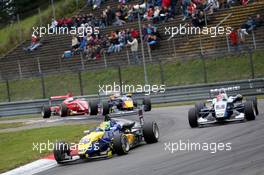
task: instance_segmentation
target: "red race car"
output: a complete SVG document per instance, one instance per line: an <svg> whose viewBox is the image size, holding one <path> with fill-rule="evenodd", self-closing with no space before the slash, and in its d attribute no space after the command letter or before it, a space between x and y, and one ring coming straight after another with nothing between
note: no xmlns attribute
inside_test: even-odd
<svg viewBox="0 0 264 175"><path fill-rule="evenodd" d="M98 113L98 102L94 101L89 102L86 100L82 98L74 98L69 92L69 94L62 96L54 96L50 97L49 104L50 105L45 105L42 107L41 114L43 118L50 118L51 115L58 115L62 117L70 116L75 115L97 115ZM53 105L54 101L60 101L58 100L63 100L63 102L59 105Z"/></svg>

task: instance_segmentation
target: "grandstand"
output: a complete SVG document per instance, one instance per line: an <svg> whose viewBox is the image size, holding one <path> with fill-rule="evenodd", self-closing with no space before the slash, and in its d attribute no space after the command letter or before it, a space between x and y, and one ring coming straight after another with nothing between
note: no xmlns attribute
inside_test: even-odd
<svg viewBox="0 0 264 175"><path fill-rule="evenodd" d="M68 59L62 59L61 56L65 50L69 50L71 45L71 35L47 35L42 38L43 46L31 53L25 53L23 48L30 45L30 39L24 42L5 55L4 57L0 59L0 79L22 78L37 76L41 73L45 74L70 71L76 71L100 69L120 65L126 65L130 64L129 53L130 49L124 49L119 53L113 53L109 55L105 55L101 58L97 60L86 60L79 55L73 57ZM228 51L227 39L225 35L213 38L209 36L201 35L194 35L184 36L178 35L168 40L169 36L165 35L165 26L177 26L186 24L188 22L182 20L182 16L179 16L174 19L165 23L161 23L157 24L159 33L161 34L161 39L159 42L159 47L154 50L150 50L145 43L144 51L146 60L147 62L170 61L174 61L180 59L188 59L199 58L201 54L211 57L222 55ZM220 23L223 19L228 18L220 25L223 26L238 27L246 20L248 16L253 16L258 13L264 16L264 2L258 2L244 6L236 6L229 9L220 10L208 16L210 20L207 27L214 26ZM264 49L264 35L263 37L264 26L254 31L254 35L251 34L247 36L247 44L250 48L259 49ZM79 14L95 13L93 15L99 15L107 6L116 7L119 3L115 1L108 1L99 8L101 9L93 11L90 7L85 7L80 10ZM106 34L112 31L129 28L138 28L138 21L126 23L124 26L110 26L100 30L101 33ZM139 1L130 1L129 4L133 4ZM145 20L141 23L147 23ZM256 44L254 46L254 39ZM142 51L140 50L140 56Z"/></svg>

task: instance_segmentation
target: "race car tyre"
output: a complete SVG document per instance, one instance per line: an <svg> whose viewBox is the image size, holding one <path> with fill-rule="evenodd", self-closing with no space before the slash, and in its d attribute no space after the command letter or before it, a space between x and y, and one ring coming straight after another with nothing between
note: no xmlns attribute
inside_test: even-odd
<svg viewBox="0 0 264 175"><path fill-rule="evenodd" d="M146 111L151 111L151 106L152 108L151 103L151 99L147 97L146 97L143 99L144 111L148 112Z"/></svg>
<svg viewBox="0 0 264 175"><path fill-rule="evenodd" d="M58 164L62 164L64 162L62 161L68 160L66 156L70 156L70 146L66 143L63 141L58 141L60 142L56 142L54 148L53 152L55 160L56 160Z"/></svg>
<svg viewBox="0 0 264 175"><path fill-rule="evenodd" d="M61 104L59 113L61 117L65 117L68 116L68 112L69 112L68 108L66 104Z"/></svg>
<svg viewBox="0 0 264 175"><path fill-rule="evenodd" d="M198 115L201 110L202 109L205 107L205 103L203 102L197 102L196 104L195 102L195 107L197 111L197 113Z"/></svg>
<svg viewBox="0 0 264 175"><path fill-rule="evenodd" d="M253 104L253 102L251 101L247 101L244 103L244 107L245 117L247 120L255 120L255 112L254 109L255 111Z"/></svg>
<svg viewBox="0 0 264 175"><path fill-rule="evenodd" d="M158 142L159 136L159 129L157 123L153 121L154 122L146 122L145 120L143 127L143 134L145 142L149 144Z"/></svg>
<svg viewBox="0 0 264 175"><path fill-rule="evenodd" d="M98 113L98 106L99 102L97 101L90 101L89 104L89 114L92 115L97 115Z"/></svg>
<svg viewBox="0 0 264 175"><path fill-rule="evenodd" d="M51 111L49 106L43 106L42 109L41 114L43 118L50 118L51 114Z"/></svg>
<svg viewBox="0 0 264 175"><path fill-rule="evenodd" d="M133 104L134 108L137 108L138 104L137 105L137 101L133 100Z"/></svg>
<svg viewBox="0 0 264 175"><path fill-rule="evenodd" d="M254 96L250 96L252 97L248 97L247 96L246 101L252 101L253 103L253 105L255 109L256 115L260 114L259 113L258 109L258 105L257 98Z"/></svg>
<svg viewBox="0 0 264 175"><path fill-rule="evenodd" d="M189 124L192 128L197 127L198 127L198 123L197 118L198 120L197 109L195 108L191 108L190 110L189 108L188 115Z"/></svg>
<svg viewBox="0 0 264 175"><path fill-rule="evenodd" d="M116 134L113 139L113 148L115 153L119 155L123 155L128 153L130 148L128 141L128 140L125 134Z"/></svg>
<svg viewBox="0 0 264 175"><path fill-rule="evenodd" d="M102 115L104 116L108 114L109 114L110 110L108 102L103 102L102 107L102 111L103 109Z"/></svg>

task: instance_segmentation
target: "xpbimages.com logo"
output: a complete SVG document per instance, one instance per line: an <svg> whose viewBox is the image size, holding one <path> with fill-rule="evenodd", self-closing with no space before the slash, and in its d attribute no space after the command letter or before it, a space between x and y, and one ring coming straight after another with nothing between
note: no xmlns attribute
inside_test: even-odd
<svg viewBox="0 0 264 175"><path fill-rule="evenodd" d="M84 26L76 27L69 27L71 28L65 27L53 27L48 24L45 28L45 26L37 27L33 27L33 33L31 34L41 37L46 34L51 35L65 35L63 34L72 35L77 35L81 37L83 37L87 34L93 34L97 35L101 32L99 32L99 27Z"/></svg>
<svg viewBox="0 0 264 175"><path fill-rule="evenodd" d="M192 151L200 151L209 152L213 154L222 151L231 151L232 149L232 145L230 142L226 143L220 142L209 142L211 143L205 142L201 142L203 143L197 142L192 142L189 140L180 140L177 142L168 142L164 143L164 150L167 151L172 154L176 152L183 151L189 152Z"/></svg>
<svg viewBox="0 0 264 175"><path fill-rule="evenodd" d="M208 35L213 38L218 36L219 35L228 35L232 32L232 28L230 27L217 26L215 27L205 27L207 26L200 28L201 27L196 27L187 25L183 25L181 24L178 26L169 26L164 28L165 30L165 35L169 35L170 36L169 39L172 38L177 35Z"/></svg>
<svg viewBox="0 0 264 175"><path fill-rule="evenodd" d="M88 143L82 142L83 138L80 143L70 143L68 144L60 142L55 142L48 140L46 141L48 142L33 142L32 145L32 150L41 153L48 151L53 151L54 149L59 150L64 150L79 151L79 147L84 145ZM94 142L94 143L88 145L87 150L99 150L99 144L98 142Z"/></svg>
<svg viewBox="0 0 264 175"><path fill-rule="evenodd" d="M128 93L145 93L145 95L149 95L152 93L164 93L165 91L165 85L148 85L150 84L143 85L137 84L139 85L131 85L125 84L119 85L118 83L114 82L112 83L114 84L103 85L99 85L99 94L109 94L117 92Z"/></svg>

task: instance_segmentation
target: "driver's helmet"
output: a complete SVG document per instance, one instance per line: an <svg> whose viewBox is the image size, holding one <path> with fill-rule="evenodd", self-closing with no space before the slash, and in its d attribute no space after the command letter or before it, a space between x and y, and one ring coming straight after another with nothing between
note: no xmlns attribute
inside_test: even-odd
<svg viewBox="0 0 264 175"><path fill-rule="evenodd" d="M111 127L110 121L104 121L106 122L102 122L99 126L98 128L102 130L109 130Z"/></svg>
<svg viewBox="0 0 264 175"><path fill-rule="evenodd" d="M113 94L115 98L116 98L120 97L120 93L118 92L116 92Z"/></svg>
<svg viewBox="0 0 264 175"><path fill-rule="evenodd" d="M109 100L114 100L120 97L120 93L118 92L114 92L109 98L111 99Z"/></svg>
<svg viewBox="0 0 264 175"><path fill-rule="evenodd" d="M73 97L73 94L70 92L66 94L66 96L71 97Z"/></svg>
<svg viewBox="0 0 264 175"><path fill-rule="evenodd" d="M220 89L219 92L218 96L217 97L218 100L224 99L225 100L228 98L226 93L224 89Z"/></svg>

